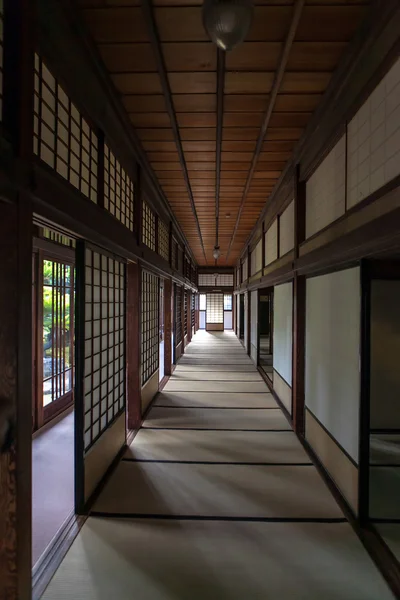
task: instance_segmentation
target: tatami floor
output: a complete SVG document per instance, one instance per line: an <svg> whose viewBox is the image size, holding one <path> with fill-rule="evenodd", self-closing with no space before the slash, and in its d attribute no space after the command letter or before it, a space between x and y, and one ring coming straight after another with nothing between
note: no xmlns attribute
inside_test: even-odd
<svg viewBox="0 0 400 600"><path fill-rule="evenodd" d="M95 504L92 513L71 548L44 595L45 600L193 600L386 600L394 597L289 426L262 379L233 333L213 334L198 331L163 392L158 395L144 424Z"/></svg>

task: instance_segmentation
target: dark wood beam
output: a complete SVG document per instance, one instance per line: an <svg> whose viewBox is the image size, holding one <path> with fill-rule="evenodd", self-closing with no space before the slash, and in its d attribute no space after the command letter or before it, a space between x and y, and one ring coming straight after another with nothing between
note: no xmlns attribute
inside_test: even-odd
<svg viewBox="0 0 400 600"><path fill-rule="evenodd" d="M216 144L216 175L215 206L216 232L216 240L215 245L219 246L219 203L220 185L221 163L222 141L223 124L224 104L225 65L225 52L217 48L217 87L216 91L217 101L217 121Z"/></svg>
<svg viewBox="0 0 400 600"><path fill-rule="evenodd" d="M205 261L207 262L205 250L199 221L192 191L187 167L184 153L176 114L172 98L172 94L170 86L158 31L151 0L142 0L141 5L155 57L164 97L171 124L180 162L191 207L195 221Z"/></svg>
<svg viewBox="0 0 400 600"><path fill-rule="evenodd" d="M238 212L232 237L228 249L226 260L228 260L231 250L239 225L242 212L258 161L262 146L270 121L275 105L278 94L281 87L290 53L295 36L302 12L304 6L305 0L296 0L293 9L291 21L277 69L268 102L267 108L264 114L250 168L248 173L244 190L240 206Z"/></svg>

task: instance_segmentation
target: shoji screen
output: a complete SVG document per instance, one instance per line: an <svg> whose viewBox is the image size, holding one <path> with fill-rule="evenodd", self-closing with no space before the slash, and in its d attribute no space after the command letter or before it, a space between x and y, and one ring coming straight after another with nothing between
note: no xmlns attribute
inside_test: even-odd
<svg viewBox="0 0 400 600"><path fill-rule="evenodd" d="M97 136L72 102L63 89L38 55L35 55L34 129L34 153L93 202L97 202L98 141Z"/></svg>
<svg viewBox="0 0 400 600"><path fill-rule="evenodd" d="M345 199L346 153L346 137L343 136L323 161L306 183L306 237L308 238L328 225L345 213Z"/></svg>
<svg viewBox="0 0 400 600"><path fill-rule="evenodd" d="M250 341L251 345L250 350L250 354L253 361L257 364L258 354L258 291L251 291L251 311L250 316L251 320Z"/></svg>
<svg viewBox="0 0 400 600"><path fill-rule="evenodd" d="M283 256L294 248L294 202L293 200L281 215L279 219L279 256Z"/></svg>
<svg viewBox="0 0 400 600"><path fill-rule="evenodd" d="M86 246L85 303L85 370L84 374L85 404L85 450L87 451L125 406L125 263Z"/></svg>
<svg viewBox="0 0 400 600"><path fill-rule="evenodd" d="M275 220L268 229L265 234L265 265L268 265L275 261L278 257L278 229L277 220Z"/></svg>
<svg viewBox="0 0 400 600"><path fill-rule="evenodd" d="M260 240L254 249L251 254L251 275L253 275L259 272L262 268L262 241Z"/></svg>
<svg viewBox="0 0 400 600"><path fill-rule="evenodd" d="M355 509L357 505L357 492L359 440L360 370L360 333L361 313L360 268L355 268L307 279L306 286L306 337L305 372L306 437L309 442L346 497Z"/></svg>
<svg viewBox="0 0 400 600"><path fill-rule="evenodd" d="M148 246L151 250L156 251L156 221L154 213L150 207L147 203L143 201L142 206L142 240L144 244Z"/></svg>
<svg viewBox="0 0 400 600"><path fill-rule="evenodd" d="M142 293L141 338L141 380L142 386L149 380L159 367L159 278L155 275L146 271L142 271Z"/></svg>
<svg viewBox="0 0 400 600"><path fill-rule="evenodd" d="M182 319L181 310L182 306L181 295L181 287L175 284L175 345L177 346L181 343L182 339Z"/></svg>
<svg viewBox="0 0 400 600"><path fill-rule="evenodd" d="M188 332L188 326L187 328L188 322L188 293L185 289L184 292L184 336L186 336Z"/></svg>
<svg viewBox="0 0 400 600"><path fill-rule="evenodd" d="M167 261L169 261L169 232L168 228L160 218L158 221L158 253Z"/></svg>
<svg viewBox="0 0 400 600"><path fill-rule="evenodd" d="M290 413L292 406L291 388L292 384L292 341L293 337L292 330L293 293L292 282L274 287L274 294L273 336L273 381L274 389Z"/></svg>
<svg viewBox="0 0 400 600"><path fill-rule="evenodd" d="M400 174L400 57L395 63L365 102L348 125L347 170L347 208L351 208L372 193Z"/></svg>
<svg viewBox="0 0 400 600"><path fill-rule="evenodd" d="M246 257L242 264L242 281L245 282L248 278L248 261L247 257Z"/></svg>
<svg viewBox="0 0 400 600"><path fill-rule="evenodd" d="M81 242L77 243L77 343L76 390L77 432L79 448L85 454L84 471L84 497L87 499L125 441L125 400L126 396L125 381L126 352L125 345L125 265L123 261L96 247Z"/></svg>
<svg viewBox="0 0 400 600"><path fill-rule="evenodd" d="M224 294L207 294L206 303L206 330L213 331L223 331L224 327Z"/></svg>
<svg viewBox="0 0 400 600"><path fill-rule="evenodd" d="M104 149L104 207L114 216L129 229L133 232L134 204L134 184L113 153L106 143Z"/></svg>

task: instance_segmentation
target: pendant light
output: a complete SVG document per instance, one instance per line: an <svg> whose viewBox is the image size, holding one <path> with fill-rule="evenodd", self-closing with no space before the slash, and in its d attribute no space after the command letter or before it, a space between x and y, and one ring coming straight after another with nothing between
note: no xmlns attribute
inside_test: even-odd
<svg viewBox="0 0 400 600"><path fill-rule="evenodd" d="M253 4L252 0L204 0L202 11L203 21L204 28L213 42L221 49L225 51L231 50L244 40L248 32L252 22L253 14Z"/></svg>

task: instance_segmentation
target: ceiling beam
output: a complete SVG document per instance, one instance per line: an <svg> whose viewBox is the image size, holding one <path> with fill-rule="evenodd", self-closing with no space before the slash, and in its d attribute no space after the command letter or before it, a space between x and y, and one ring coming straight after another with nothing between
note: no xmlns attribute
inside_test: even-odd
<svg viewBox="0 0 400 600"><path fill-rule="evenodd" d="M223 122L224 104L225 65L225 52L224 52L218 48L217 53L217 123L216 146L216 178L215 201L216 238L215 246L219 246L219 209L220 183L222 143Z"/></svg>
<svg viewBox="0 0 400 600"><path fill-rule="evenodd" d="M142 0L141 5L155 57L164 97L172 129L185 182L200 241L205 261L207 262L206 254L202 237L201 230L194 200L189 177L178 124L166 67L152 5L152 0Z"/></svg>
<svg viewBox="0 0 400 600"><path fill-rule="evenodd" d="M262 147L263 143L275 105L278 94L283 80L290 52L295 36L302 12L306 0L296 0L293 10L290 26L280 58L278 68L275 74L273 85L269 98L267 108L264 114L250 168L247 178L236 220L234 229L227 253L226 260L228 260L231 250L239 225L242 212Z"/></svg>

